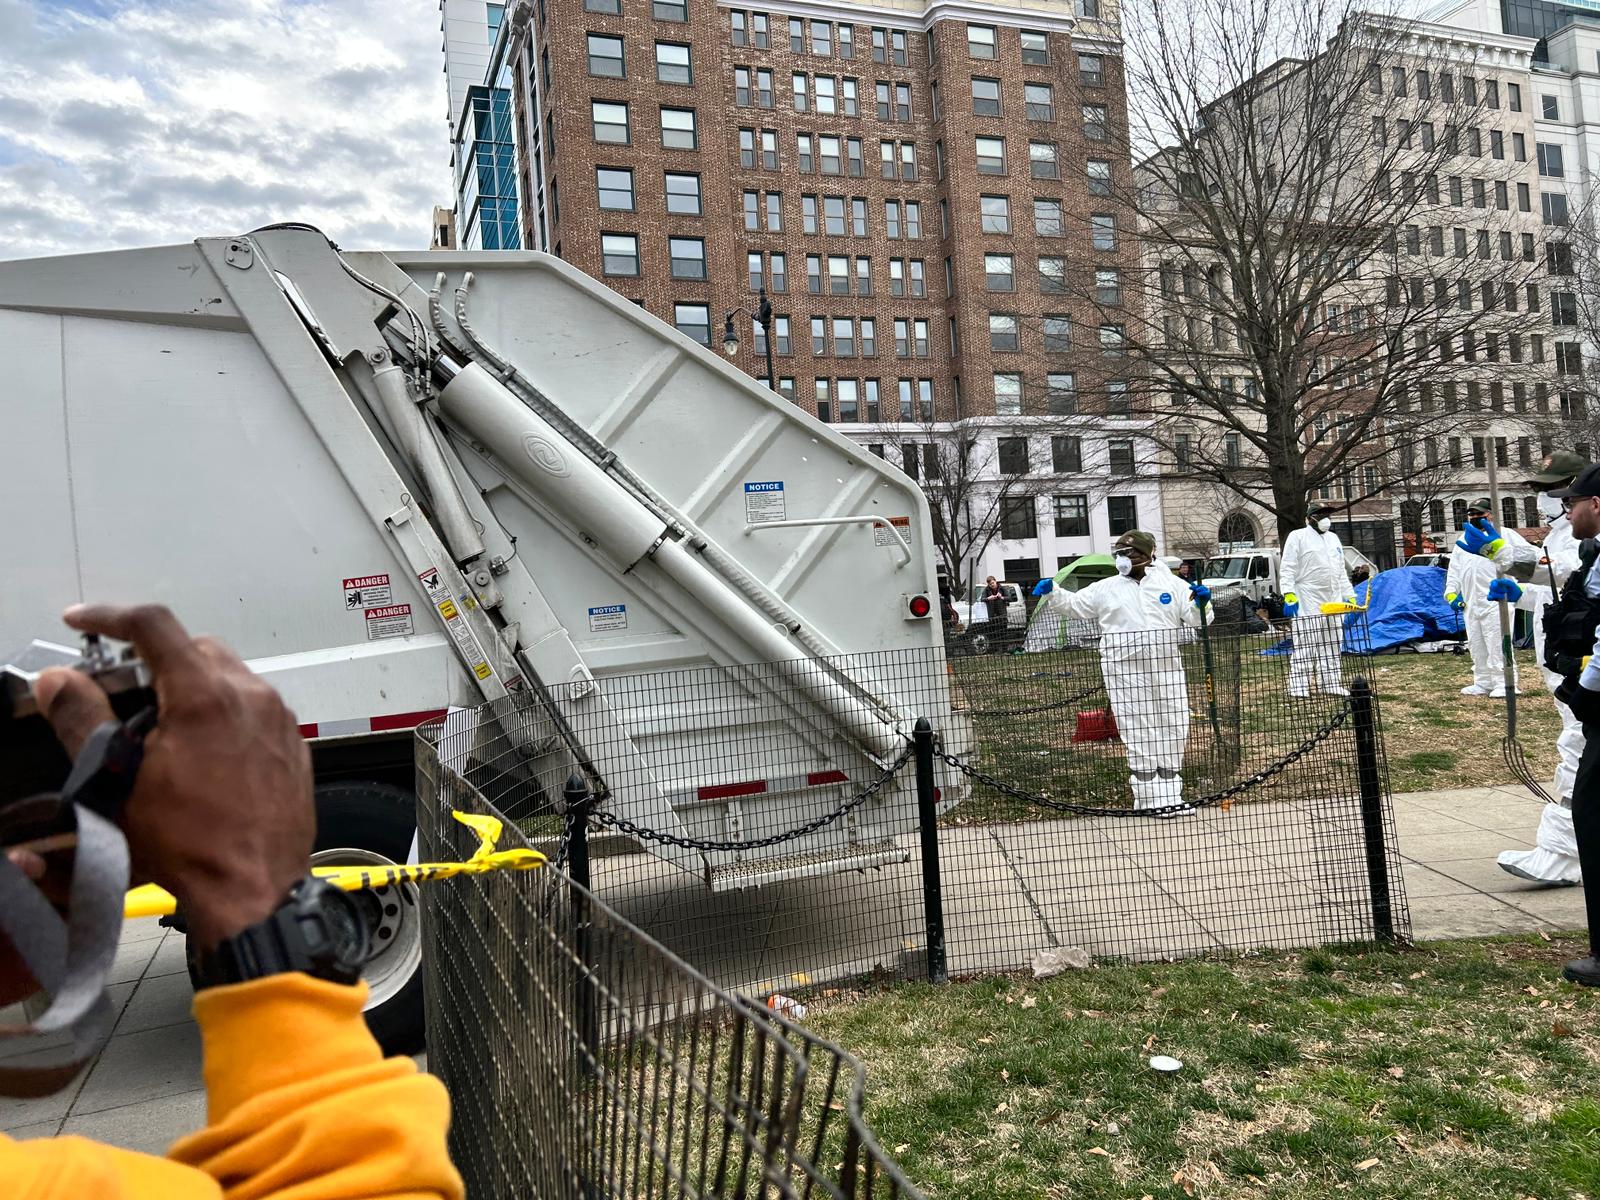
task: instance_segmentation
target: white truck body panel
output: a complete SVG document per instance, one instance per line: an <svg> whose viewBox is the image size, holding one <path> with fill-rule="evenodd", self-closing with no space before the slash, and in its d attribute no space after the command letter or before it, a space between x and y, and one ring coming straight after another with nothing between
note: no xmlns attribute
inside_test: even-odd
<svg viewBox="0 0 1600 1200"><path fill-rule="evenodd" d="M649 827L736 841L792 827L827 810L876 771L919 715L958 739L938 663L943 636L935 605L928 619L907 619L908 595L936 596L928 506L915 482L608 289L557 260L539 254L347 254L344 260L425 316L436 273L445 272L447 298L473 273L468 300L475 334L678 511L692 536L663 538L638 561L621 563L594 532L619 515L564 492L533 432L504 439L498 456L450 414L451 384L427 416L488 553L457 572L412 463L396 447L364 353L384 345L373 319L385 303L347 279L321 236L289 229L157 249L0 264L0 338L16 350L0 416L0 505L11 516L0 530L9 583L0 610L0 649L59 634L58 611L73 600L167 602L193 628L223 637L282 691L309 735L350 737L538 683L552 689L598 680L599 692L568 705L576 742L537 766L546 783L588 753L616 810ZM799 872L778 859L860 865L915 821L910 770L849 820L760 855L660 851L696 873L751 883ZM762 774L761 757L844 772L847 783L708 804L695 793ZM703 537L804 627L793 635L719 576L696 546ZM791 646L803 701L768 693L732 667L771 659L771 645ZM636 681L608 700L607 678L710 667L694 691L651 698ZM897 651L843 672L818 667L817 655ZM845 517L857 523L776 525ZM961 793L943 780L947 806Z"/></svg>

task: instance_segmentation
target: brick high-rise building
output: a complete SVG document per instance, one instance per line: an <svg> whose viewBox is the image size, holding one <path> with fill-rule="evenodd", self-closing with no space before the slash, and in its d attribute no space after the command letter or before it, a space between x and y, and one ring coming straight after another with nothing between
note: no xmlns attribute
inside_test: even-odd
<svg viewBox="0 0 1600 1200"><path fill-rule="evenodd" d="M954 564L960 574L1032 579L1136 526L1160 528L1154 478L1141 477L1140 420L1122 405L1118 328L1102 324L1085 288L1113 289L1135 258L1131 223L1111 205L1111 179L1122 185L1130 167L1110 150L1126 111L1116 14L1109 0L1012 0L997 4L925 0L820 0L756 7L697 0L520 0L507 10L489 61L510 67L523 246L553 252L719 352L730 312L740 341L736 360L756 377L765 375L765 342L749 317L764 286L774 307L775 385L799 404L916 473L933 463L917 439L963 429L991 494L1008 493L998 533Z"/></svg>

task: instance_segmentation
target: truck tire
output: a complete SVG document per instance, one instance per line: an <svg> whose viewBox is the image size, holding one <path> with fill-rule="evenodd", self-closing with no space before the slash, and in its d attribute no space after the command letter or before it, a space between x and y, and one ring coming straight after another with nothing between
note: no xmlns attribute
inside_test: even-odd
<svg viewBox="0 0 1600 1200"><path fill-rule="evenodd" d="M366 1023L386 1054L414 1054L424 1049L423 971L421 957L420 915L414 884L355 893L368 910L368 926L374 930L374 956L364 973L372 990L365 1013ZM317 827L311 865L393 865L407 861L415 828L414 794L398 786L369 781L319 783L315 789Z"/></svg>
<svg viewBox="0 0 1600 1200"><path fill-rule="evenodd" d="M405 884L356 894L369 908L369 927L374 930L374 956L363 973L372 989L365 1015L369 1028L387 1054L420 1053L424 1043L423 974L420 911L415 885ZM395 785L369 781L319 783L315 790L317 828L312 865L386 865L406 863L416 829L414 793Z"/></svg>

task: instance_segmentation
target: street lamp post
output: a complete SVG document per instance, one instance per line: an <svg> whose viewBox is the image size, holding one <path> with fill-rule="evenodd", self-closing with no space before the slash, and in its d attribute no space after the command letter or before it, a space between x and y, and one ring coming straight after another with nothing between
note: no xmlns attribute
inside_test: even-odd
<svg viewBox="0 0 1600 1200"><path fill-rule="evenodd" d="M764 287L759 290L759 301L757 310L753 313L741 307L726 313L723 347L727 357L736 358L740 348L740 341L732 320L736 312L744 312L763 330L766 355L767 380L769 388L776 391L777 387L773 364L772 307Z"/></svg>

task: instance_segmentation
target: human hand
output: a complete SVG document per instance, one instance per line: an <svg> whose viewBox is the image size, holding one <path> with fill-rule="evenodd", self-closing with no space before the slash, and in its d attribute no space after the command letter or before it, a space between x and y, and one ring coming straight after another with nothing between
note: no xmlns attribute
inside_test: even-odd
<svg viewBox="0 0 1600 1200"><path fill-rule="evenodd" d="M1298 615L1299 604L1296 594L1292 592L1284 593L1283 617L1288 618L1292 618Z"/></svg>
<svg viewBox="0 0 1600 1200"><path fill-rule="evenodd" d="M1032 595L1036 597L1043 596L1053 591L1053 579L1049 578L1044 578L1039 580L1032 590Z"/></svg>
<svg viewBox="0 0 1600 1200"><path fill-rule="evenodd" d="M1522 589L1513 579L1501 577L1494 580L1489 584L1486 595L1489 601L1509 601L1514 603L1522 597Z"/></svg>
<svg viewBox="0 0 1600 1200"><path fill-rule="evenodd" d="M1211 595L1211 591L1206 585L1196 583L1190 585L1191 597L1197 605L1203 607L1209 602Z"/></svg>
<svg viewBox="0 0 1600 1200"><path fill-rule="evenodd" d="M170 611L160 606L123 607L78 605L63 615L73 629L132 643L152 671L160 719L146 739L143 762L122 817L135 876L160 884L177 898L199 949L208 949L273 912L307 868L315 828L310 757L292 715L277 694L224 645L209 638L191 638ZM107 696L87 677L72 670L54 669L42 673L33 687L37 700L69 754L75 755L90 732L113 717Z"/></svg>
<svg viewBox="0 0 1600 1200"><path fill-rule="evenodd" d="M1451 608L1459 613L1463 611L1466 606L1464 598L1457 593L1452 592L1446 594L1444 598Z"/></svg>
<svg viewBox="0 0 1600 1200"><path fill-rule="evenodd" d="M1456 544L1469 554L1483 554L1497 542L1503 542L1498 531L1489 519L1483 518L1476 522L1468 522Z"/></svg>

